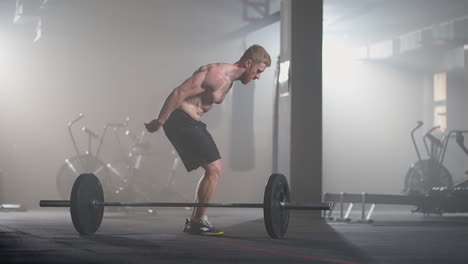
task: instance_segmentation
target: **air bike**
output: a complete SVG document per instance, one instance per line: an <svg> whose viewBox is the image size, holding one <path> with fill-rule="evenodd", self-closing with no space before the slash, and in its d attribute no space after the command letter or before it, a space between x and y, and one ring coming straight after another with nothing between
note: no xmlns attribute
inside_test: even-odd
<svg viewBox="0 0 468 264"><path fill-rule="evenodd" d="M372 222L371 216L376 204L403 205L413 205L416 207L411 211L426 214L436 214L468 212L468 171L466 171L463 179L457 183L454 183L451 173L443 164L449 141L455 139L458 146L468 159L468 149L465 144L464 136L468 133L468 130L450 130L441 140L433 134L440 126L433 127L423 135L423 141L427 154L427 158L423 158L415 140L415 132L422 127L423 122L418 121L416 127L412 129L410 134L417 156L417 161L410 166L405 176L402 194L393 194L347 193L343 192L339 193L325 193L323 197L323 202L328 202L332 204L331 210L328 213L328 218L340 221L351 221L349 215L355 203L361 203L361 217L360 222ZM339 209L340 215L338 218L332 218L331 215L337 203L340 207ZM367 203L371 205L370 209L366 212L366 207ZM348 204L347 210L344 209L344 204Z"/></svg>

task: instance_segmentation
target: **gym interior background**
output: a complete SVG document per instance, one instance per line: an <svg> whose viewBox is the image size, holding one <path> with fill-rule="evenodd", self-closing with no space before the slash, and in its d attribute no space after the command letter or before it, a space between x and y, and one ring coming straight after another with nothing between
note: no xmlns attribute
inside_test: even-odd
<svg viewBox="0 0 468 264"><path fill-rule="evenodd" d="M154 118L167 94L201 65L213 62L235 62L249 45L256 43L264 46L272 56L272 66L263 74L263 78L246 87L236 84L224 103L216 107L204 117L218 145L225 164L225 171L214 200L219 201L253 202L262 200L264 183L273 170L289 174L289 96L287 55L279 47L285 30L281 28L279 12L288 1L273 0L243 1L219 0L115 1L1 0L0 5L0 202L23 204L27 208L36 208L41 198L59 198L56 183L57 171L74 152L67 130L67 124L81 113L85 115L76 129L77 142L83 152L88 146L87 136L78 129L84 126L100 133L107 122L121 122L130 117L128 129L137 136L143 129L143 123ZM392 0L324 0L323 35L323 54L322 123L310 124L322 131L323 157L322 192L339 192L400 193L406 171L416 158L409 133L419 119L424 122L423 132L436 124L448 129L468 129L466 47L468 36L468 2L464 0ZM155 153L141 164L151 178L164 185L172 171L171 147L162 132L145 137ZM446 161L455 181L464 179L468 160L455 145L449 145ZM180 165L176 171L176 191L192 198L201 170L187 174ZM105 139L102 156L105 161L114 160L122 152L111 135ZM128 146L128 138L122 136L123 145ZM275 108L278 114L275 122Z"/></svg>

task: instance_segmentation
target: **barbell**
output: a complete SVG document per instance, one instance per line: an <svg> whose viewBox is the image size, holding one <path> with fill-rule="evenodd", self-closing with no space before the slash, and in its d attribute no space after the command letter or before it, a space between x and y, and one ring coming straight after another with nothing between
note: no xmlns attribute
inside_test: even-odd
<svg viewBox="0 0 468 264"><path fill-rule="evenodd" d="M70 200L41 200L39 204L42 207L69 207L73 225L78 232L83 235L92 235L97 231L101 224L103 218L105 206L158 207L216 207L239 208L263 208L264 222L267 232L271 238L283 238L286 233L289 222L290 210L330 210L330 203L301 204L290 202L289 186L286 177L281 174L272 174L269 179L265 188L263 204L253 203L178 203L144 202L105 202L102 185L97 177L91 173L88 173L79 175L73 185Z"/></svg>

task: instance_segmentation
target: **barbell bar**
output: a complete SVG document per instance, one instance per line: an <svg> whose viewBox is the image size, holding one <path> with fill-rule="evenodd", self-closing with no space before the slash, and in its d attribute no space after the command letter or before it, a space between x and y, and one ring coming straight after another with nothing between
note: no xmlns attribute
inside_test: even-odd
<svg viewBox="0 0 468 264"><path fill-rule="evenodd" d="M332 204L328 203L321 203L303 204L290 202L289 195L289 188L287 180L285 176L281 174L272 174L269 179L265 188L264 199L264 204L254 203L178 203L144 202L105 202L103 192L102 186L99 180L94 174L89 173L87 174L82 174L75 180L70 198L70 200L41 200L39 203L40 207L70 207L70 211L73 224L76 230L83 235L90 235L95 233L101 225L105 206L153 207L208 207L231 208L263 208L265 226L268 233L272 238L283 238L286 233L289 222L289 210L330 210Z"/></svg>
<svg viewBox="0 0 468 264"><path fill-rule="evenodd" d="M178 203L144 202L100 202L95 200L91 202L91 206L120 207L188 207L205 207L228 208L263 208L265 204L255 203ZM285 202L280 202L280 206L282 209L297 210L329 210L330 208L328 203L306 204L289 203ZM40 207L70 207L70 200L40 200Z"/></svg>

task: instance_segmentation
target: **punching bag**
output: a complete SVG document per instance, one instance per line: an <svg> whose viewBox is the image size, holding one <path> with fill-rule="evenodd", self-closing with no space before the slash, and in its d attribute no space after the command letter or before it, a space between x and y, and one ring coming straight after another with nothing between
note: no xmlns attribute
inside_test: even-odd
<svg viewBox="0 0 468 264"><path fill-rule="evenodd" d="M254 126L253 122L254 118L254 107L255 83L251 82L246 85L238 84L235 85L242 85L242 87L234 87L232 90L232 119L230 141L230 157L229 162L230 168L234 171L247 171L255 168L255 155L254 132Z"/></svg>

